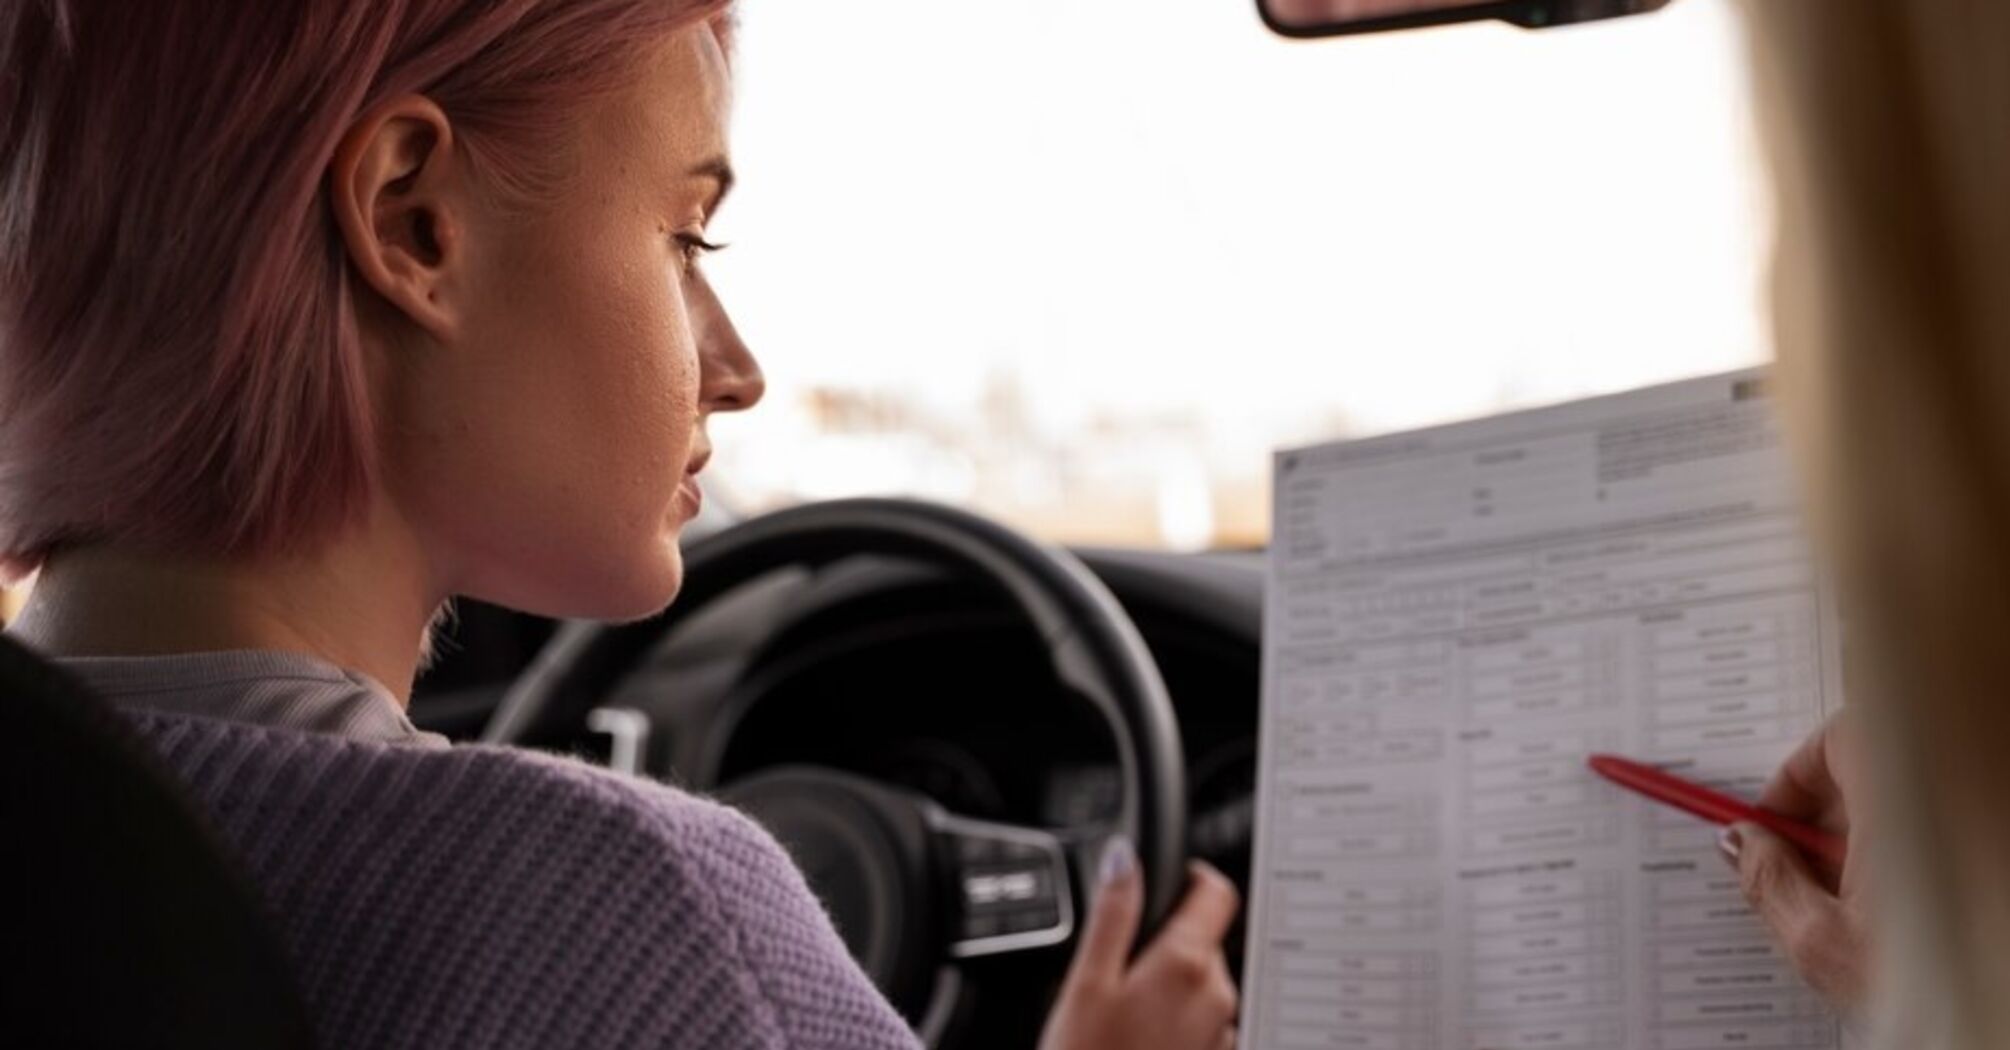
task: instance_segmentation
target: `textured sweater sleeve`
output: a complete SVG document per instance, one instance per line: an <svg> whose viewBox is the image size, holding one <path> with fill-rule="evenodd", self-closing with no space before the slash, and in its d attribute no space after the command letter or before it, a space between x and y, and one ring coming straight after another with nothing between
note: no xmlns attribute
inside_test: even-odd
<svg viewBox="0 0 2010 1050"><path fill-rule="evenodd" d="M779 846L747 818L716 803L574 762L500 748L411 749L172 716L141 715L134 719L235 848L274 918L323 1047L392 1050L474 1045L499 1050L591 1047L686 1050L913 1050L917 1041L847 955L827 917Z"/></svg>
<svg viewBox="0 0 2010 1050"><path fill-rule="evenodd" d="M720 888L719 907L755 982L770 1005L790 1050L919 1049L919 1041L850 956L827 915L790 859L766 831L739 813L719 807L707 848L695 854L705 884Z"/></svg>

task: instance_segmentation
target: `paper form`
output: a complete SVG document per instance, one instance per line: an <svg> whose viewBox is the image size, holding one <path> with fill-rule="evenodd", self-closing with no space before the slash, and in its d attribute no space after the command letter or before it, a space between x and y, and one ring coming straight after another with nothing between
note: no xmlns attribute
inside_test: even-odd
<svg viewBox="0 0 2010 1050"><path fill-rule="evenodd" d="M1387 1050L1810 1048L1839 1046L1838 1026L1769 943L1715 847L1715 827L1608 786L1584 766L1588 752L1617 751L1751 799L1783 757L1840 702L1833 621L1816 586L1776 421L1757 373L1739 373L1413 433L1282 452L1275 458L1275 514L1267 596L1257 834L1241 1046L1254 1050L1318 1047Z"/></svg>

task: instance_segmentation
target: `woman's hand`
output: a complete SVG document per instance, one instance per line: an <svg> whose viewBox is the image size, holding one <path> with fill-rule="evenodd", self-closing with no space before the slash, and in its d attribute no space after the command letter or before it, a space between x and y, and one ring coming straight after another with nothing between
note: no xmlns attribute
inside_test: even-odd
<svg viewBox="0 0 2010 1050"><path fill-rule="evenodd" d="M1071 968L1041 1037L1041 1050L1225 1050L1234 1046L1238 993L1229 973L1221 943L1239 908L1239 896L1228 879L1207 864L1193 863L1186 895L1154 939L1134 961L1129 954L1141 918L1143 887L1129 842L1116 839L1106 851L1099 875L1100 886Z"/></svg>
<svg viewBox="0 0 2010 1050"><path fill-rule="evenodd" d="M1870 951L1863 885L1863 830L1859 821L1841 872L1821 870L1788 841L1758 825L1743 822L1725 830L1719 844L1738 874L1746 897L1805 980L1843 1016L1860 1016L1867 999ZM1839 715L1803 743L1785 762L1761 795L1761 808L1840 834L1850 834L1852 798L1860 812L1862 781L1849 718Z"/></svg>

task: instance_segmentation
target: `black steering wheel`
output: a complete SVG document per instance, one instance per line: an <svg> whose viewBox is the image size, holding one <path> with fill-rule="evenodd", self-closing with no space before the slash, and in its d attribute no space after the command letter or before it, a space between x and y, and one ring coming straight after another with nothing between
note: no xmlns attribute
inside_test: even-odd
<svg viewBox="0 0 2010 1050"><path fill-rule="evenodd" d="M950 813L916 792L833 769L803 766L770 768L725 786L720 794L767 826L790 852L826 905L862 968L932 1044L940 1034L957 982L944 979L961 959L1049 947L1071 941L1103 846L1111 832L1122 832L1135 844L1146 887L1146 933L1167 915L1184 884L1186 796L1179 729L1158 668L1133 624L1104 585L1073 556L971 513L907 499L857 499L802 505L745 522L695 542L686 549L684 589L669 611L624 626L568 621L506 694L482 737L489 742L529 745L575 738L588 713L695 612L736 589L782 568L823 565L859 554L897 556L986 584L1007 600L1042 641L1057 680L1098 711L1115 740L1121 774L1121 805L1112 826L1055 830L972 819Z"/></svg>

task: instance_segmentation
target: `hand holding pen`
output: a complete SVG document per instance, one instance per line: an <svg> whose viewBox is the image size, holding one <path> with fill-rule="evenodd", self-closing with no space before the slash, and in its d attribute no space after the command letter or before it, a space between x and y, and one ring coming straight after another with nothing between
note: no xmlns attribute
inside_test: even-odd
<svg viewBox="0 0 2010 1050"><path fill-rule="evenodd" d="M1592 768L1623 785L1727 826L1719 835L1719 848L1737 873L1746 898L1803 977L1843 1015L1860 1013L1867 999L1870 952L1862 886L1862 828L1852 826L1852 801L1860 813L1862 782L1847 714L1833 719L1804 742L1785 761L1753 805L1647 768L1653 776L1640 778L1638 764L1596 755Z"/></svg>

